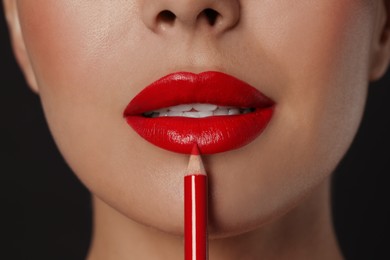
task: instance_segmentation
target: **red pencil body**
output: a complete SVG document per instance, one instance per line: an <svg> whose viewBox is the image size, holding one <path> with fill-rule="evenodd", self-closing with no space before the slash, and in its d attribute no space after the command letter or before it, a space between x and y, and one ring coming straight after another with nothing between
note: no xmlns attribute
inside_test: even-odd
<svg viewBox="0 0 390 260"><path fill-rule="evenodd" d="M184 223L185 227L184 231L185 247L185 260L207 260L207 246L208 243L207 238L207 176L203 174L192 174L184 177L184 206L185 210L184 215Z"/></svg>

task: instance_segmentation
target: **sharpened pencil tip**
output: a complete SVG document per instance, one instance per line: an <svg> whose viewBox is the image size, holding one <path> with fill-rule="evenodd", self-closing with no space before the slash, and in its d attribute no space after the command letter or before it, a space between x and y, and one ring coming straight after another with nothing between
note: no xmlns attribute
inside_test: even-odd
<svg viewBox="0 0 390 260"><path fill-rule="evenodd" d="M193 150L190 156L188 165L186 175L199 174L206 175L206 171L205 171L201 156L198 148L197 145L194 145Z"/></svg>
<svg viewBox="0 0 390 260"><path fill-rule="evenodd" d="M191 153L191 155L200 155L199 149L197 143L194 143Z"/></svg>

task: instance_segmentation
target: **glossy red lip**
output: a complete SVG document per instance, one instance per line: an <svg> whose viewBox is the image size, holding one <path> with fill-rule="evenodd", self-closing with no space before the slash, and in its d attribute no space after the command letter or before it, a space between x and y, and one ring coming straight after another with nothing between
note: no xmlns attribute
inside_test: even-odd
<svg viewBox="0 0 390 260"><path fill-rule="evenodd" d="M273 114L274 102L252 86L232 76L219 72L210 71L197 74L186 72L181 72L170 74L154 82L142 91L129 103L124 112L127 122L139 135L156 146L175 152L190 154L193 144L197 143L200 150L203 154L212 154L239 148L251 142L265 129ZM255 111L245 114L222 116L213 116L202 118L172 117L161 117L151 118L143 116L143 113L172 106L193 103L207 103L222 106L230 106L244 108L251 108Z"/></svg>

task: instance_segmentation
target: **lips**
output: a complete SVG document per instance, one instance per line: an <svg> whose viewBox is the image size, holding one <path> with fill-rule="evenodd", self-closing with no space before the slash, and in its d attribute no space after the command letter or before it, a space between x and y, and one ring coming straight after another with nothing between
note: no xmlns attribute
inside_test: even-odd
<svg viewBox="0 0 390 260"><path fill-rule="evenodd" d="M130 101L123 114L127 122L142 138L159 147L173 152L190 154L195 142L203 154L212 154L237 149L249 143L261 134L271 119L274 108L274 102L252 86L232 76L219 72L210 71L197 74L186 72L180 72L167 75L148 86ZM211 110L197 112L198 107Z"/></svg>

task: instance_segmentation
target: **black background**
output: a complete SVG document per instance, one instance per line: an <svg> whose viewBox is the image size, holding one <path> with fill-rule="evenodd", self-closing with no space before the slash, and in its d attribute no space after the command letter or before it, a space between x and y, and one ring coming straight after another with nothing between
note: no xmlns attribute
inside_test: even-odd
<svg viewBox="0 0 390 260"><path fill-rule="evenodd" d="M79 182L64 162L54 144L44 119L38 97L29 90L16 64L11 51L4 19L0 14L0 72L1 77L0 94L0 236L2 241L0 245L0 259L84 259L90 239L91 225L91 209L89 193ZM390 72L383 79L370 86L366 112L359 132L351 148L339 166L334 176L333 196L334 220L336 229L343 252L347 259L390 259L390 219L389 204L390 192L388 178L390 171L389 154L390 136Z"/></svg>

